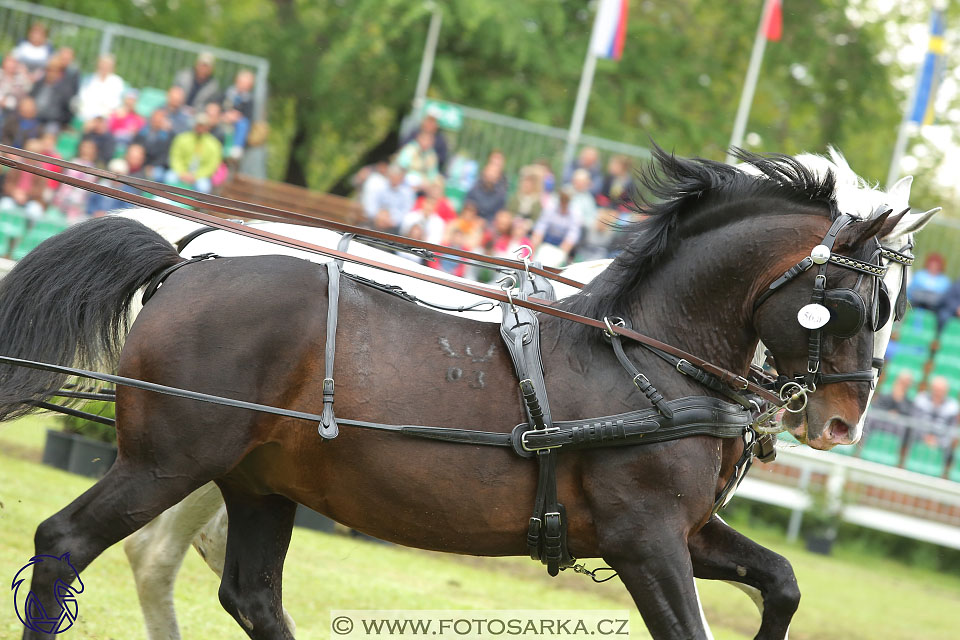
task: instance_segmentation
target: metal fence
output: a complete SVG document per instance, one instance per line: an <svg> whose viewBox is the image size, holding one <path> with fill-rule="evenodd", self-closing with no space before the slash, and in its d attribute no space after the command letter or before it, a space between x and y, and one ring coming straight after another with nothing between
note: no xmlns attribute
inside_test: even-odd
<svg viewBox="0 0 960 640"><path fill-rule="evenodd" d="M222 88L232 84L236 73L243 68L255 71L254 112L256 120L264 119L266 115L267 85L269 62L263 58L213 47L68 12L16 0L0 0L0 51L7 52L26 36L30 24L39 20L48 25L51 41L56 47L69 46L75 50L77 63L83 73L92 73L99 55L112 52L116 58L116 72L130 85L137 88L150 87L165 89L172 85L175 73L182 69L192 67L199 53L205 51L212 53L217 60L214 73Z"/></svg>
<svg viewBox="0 0 960 640"><path fill-rule="evenodd" d="M566 129L544 125L454 103L428 100L424 108L438 108L442 115L454 114L445 121L441 116L441 124L451 144L452 153L462 152L471 159L481 161L497 148L505 154L507 175L516 175L520 168L542 159L547 161L558 175L562 170L562 161L568 133ZM592 146L604 153L625 155L637 162L650 158L652 153L647 148L588 135L580 135L580 147ZM410 131L422 117L422 113L413 113L404 123L404 132Z"/></svg>

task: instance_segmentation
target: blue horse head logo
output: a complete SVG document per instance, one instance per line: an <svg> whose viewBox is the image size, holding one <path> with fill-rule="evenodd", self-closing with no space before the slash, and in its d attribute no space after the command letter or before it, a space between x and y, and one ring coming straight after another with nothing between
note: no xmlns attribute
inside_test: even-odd
<svg viewBox="0 0 960 640"><path fill-rule="evenodd" d="M44 634L58 634L70 628L77 619L78 611L77 594L82 593L84 587L75 568L70 562L68 552L61 556L41 555L34 556L14 577L11 588L14 592L14 603L17 616L26 628ZM58 577L53 586L53 597L59 609L47 612L40 600L32 590L24 596L21 592L21 586L25 581L28 568L41 563L57 563L61 565L57 573L65 576L68 581L76 580L76 586L71 586Z"/></svg>

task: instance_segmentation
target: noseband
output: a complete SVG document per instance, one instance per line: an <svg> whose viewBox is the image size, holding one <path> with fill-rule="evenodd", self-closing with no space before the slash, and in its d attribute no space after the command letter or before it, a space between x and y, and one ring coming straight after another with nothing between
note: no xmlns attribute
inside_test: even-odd
<svg viewBox="0 0 960 640"><path fill-rule="evenodd" d="M883 279L889 267L883 264L883 259L897 262L906 268L913 263L913 255L882 247L878 239L873 263L833 253L833 247L840 232L858 219L842 213L834 221L821 243L814 247L809 255L780 275L756 301L753 312L776 291L812 267L817 269L810 302L798 312L798 323L808 330L808 359L805 373L791 376L779 375L776 386L782 398L798 398L803 404L798 408L787 406L789 411L800 412L806 405L806 396L822 385L843 382L867 382L873 385L883 364L882 358L873 358L871 369L844 373L826 374L820 370L823 332L842 338L851 338L859 333L866 324L875 333L891 319L892 306ZM830 263L861 274L854 288L827 288L827 267ZM868 310L866 303L858 290L864 277L873 277L879 280L874 289L872 309Z"/></svg>

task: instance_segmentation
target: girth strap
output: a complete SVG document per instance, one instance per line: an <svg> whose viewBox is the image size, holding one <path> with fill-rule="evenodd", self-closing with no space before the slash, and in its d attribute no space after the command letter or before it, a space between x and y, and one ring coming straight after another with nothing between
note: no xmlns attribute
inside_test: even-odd
<svg viewBox="0 0 960 640"><path fill-rule="evenodd" d="M339 296L340 266L336 261L326 262L328 277L328 305L325 352L325 377L322 384L323 400L323 407L318 432L323 439L334 439L338 434L339 430L333 409L335 385L333 376L336 345L336 336L338 316Z"/></svg>

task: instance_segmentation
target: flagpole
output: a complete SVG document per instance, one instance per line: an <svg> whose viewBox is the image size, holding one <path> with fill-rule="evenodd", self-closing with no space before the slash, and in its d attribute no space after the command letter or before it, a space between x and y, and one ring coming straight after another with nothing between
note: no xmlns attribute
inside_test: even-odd
<svg viewBox="0 0 960 640"><path fill-rule="evenodd" d="M433 2L426 3L427 8L432 10L431 20L428 29L427 37L424 48L413 101L414 113L418 112L423 106L430 83L442 19L442 12L439 6Z"/></svg>
<svg viewBox="0 0 960 640"><path fill-rule="evenodd" d="M888 191L900 177L901 163L909 137L909 132L911 125L911 113L916 102L921 75L923 72L923 62L922 60L915 75L915 80L898 132L888 171L885 187Z"/></svg>
<svg viewBox="0 0 960 640"><path fill-rule="evenodd" d="M934 50L933 42L936 37L943 38L943 33L936 33L937 19L938 14L942 22L946 4L941 0L935 0L931 9L930 28L927 49L917 68L909 100L905 108L888 171L885 188L889 190L900 176L902 158L906 150L906 146L909 141L912 123L916 122L918 129L924 118L914 120L915 111L918 107L917 102L920 97L920 91L926 70L928 59ZM936 62L931 70L931 76L927 85L925 100L928 109L932 108L931 103L935 100ZM941 22L940 26L942 31L943 27Z"/></svg>
<svg viewBox="0 0 960 640"><path fill-rule="evenodd" d="M563 168L565 169L573 160L578 142L580 137L591 90L596 64L596 56L593 50L593 39L591 38L582 72L574 109L563 158ZM595 16L594 31L596 28L596 18Z"/></svg>
<svg viewBox="0 0 960 640"><path fill-rule="evenodd" d="M746 128L767 40L766 31L772 5L775 0L764 0L763 6L743 89L735 120L729 147L742 147ZM728 150L725 162L732 165L736 160Z"/></svg>

